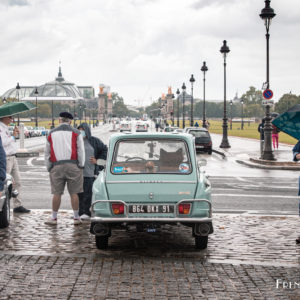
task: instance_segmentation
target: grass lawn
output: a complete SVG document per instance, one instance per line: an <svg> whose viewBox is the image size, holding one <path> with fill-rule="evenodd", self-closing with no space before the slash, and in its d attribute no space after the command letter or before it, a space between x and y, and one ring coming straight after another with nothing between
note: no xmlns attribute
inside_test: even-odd
<svg viewBox="0 0 300 300"><path fill-rule="evenodd" d="M255 139L259 139L260 135L257 129L259 124L257 123L244 123L244 128L245 129L241 130L241 123L232 123L232 130L230 130L230 125L228 121L228 136L233 136L249 138ZM210 126L209 130L211 133L215 133L222 134L223 132L222 123L223 125L223 120L209 120ZM298 141L294 138L280 131L279 136L279 141L280 143L284 143L292 145L295 145ZM196 121L200 124L202 124L202 120L194 120L195 123ZM184 122L187 128L189 125L189 121ZM182 121L180 121L180 125L182 128ZM177 125L176 120L175 121L175 125ZM169 123L171 124L170 120Z"/></svg>

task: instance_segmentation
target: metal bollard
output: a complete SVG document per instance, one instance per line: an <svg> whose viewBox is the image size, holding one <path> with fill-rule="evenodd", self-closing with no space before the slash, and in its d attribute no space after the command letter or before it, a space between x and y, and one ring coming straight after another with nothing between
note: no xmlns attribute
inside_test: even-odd
<svg viewBox="0 0 300 300"><path fill-rule="evenodd" d="M19 131L20 145L20 149L24 149L24 124L20 123L19 127Z"/></svg>

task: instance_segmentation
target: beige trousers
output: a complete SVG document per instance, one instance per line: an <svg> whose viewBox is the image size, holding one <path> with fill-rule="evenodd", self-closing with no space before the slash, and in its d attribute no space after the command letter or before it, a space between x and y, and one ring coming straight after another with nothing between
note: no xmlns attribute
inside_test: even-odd
<svg viewBox="0 0 300 300"><path fill-rule="evenodd" d="M20 192L21 188L20 177L18 162L16 157L14 156L7 156L6 160L7 164L7 173L9 173L13 178L14 183L13 185L13 189L19 190L18 191L19 194L17 198L13 198L13 208L18 207L22 205L22 203L20 199Z"/></svg>

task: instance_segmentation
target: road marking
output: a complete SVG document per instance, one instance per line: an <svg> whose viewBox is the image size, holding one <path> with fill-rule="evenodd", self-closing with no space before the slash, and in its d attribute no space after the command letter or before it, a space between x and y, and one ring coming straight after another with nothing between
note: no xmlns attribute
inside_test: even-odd
<svg viewBox="0 0 300 300"><path fill-rule="evenodd" d="M35 157L32 157L28 159L26 163L28 164L26 165L33 167L31 166L35 166L32 164L33 159L35 159Z"/></svg>
<svg viewBox="0 0 300 300"><path fill-rule="evenodd" d="M268 195L270 194L262 195L256 195L250 194L252 195L238 194L212 194L212 196L233 197L245 197L250 198L248 197L257 198L278 198L295 199L299 199L299 196L293 196L275 195Z"/></svg>

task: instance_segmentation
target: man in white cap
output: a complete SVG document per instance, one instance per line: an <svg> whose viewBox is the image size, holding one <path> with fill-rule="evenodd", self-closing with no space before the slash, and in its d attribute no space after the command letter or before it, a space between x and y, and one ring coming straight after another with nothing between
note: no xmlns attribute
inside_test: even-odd
<svg viewBox="0 0 300 300"><path fill-rule="evenodd" d="M18 163L16 156L17 149L16 138L20 132L16 126L14 129L12 136L9 131L8 126L13 120L13 116L5 116L0 118L0 133L2 141L2 144L6 154L6 172L12 176L14 180L14 189L18 189L18 196L13 199L13 213L28 213L31 211L22 206L22 202L20 197L21 193L20 192L21 188L20 175Z"/></svg>
<svg viewBox="0 0 300 300"><path fill-rule="evenodd" d="M57 215L61 201L61 196L64 192L66 183L71 200L71 204L74 212L74 225L78 225L82 223L79 217L79 202L78 193L83 192L83 171L85 160L85 154L83 138L80 131L71 126L71 121L73 117L69 112L62 112L59 116L59 126L51 130L48 136L45 151L45 163L50 176L52 199L52 216L44 223L50 225L57 225Z"/></svg>

